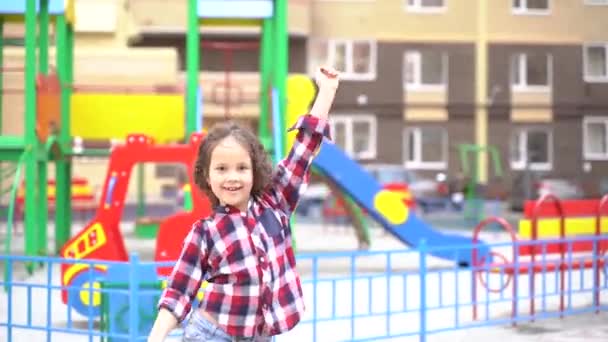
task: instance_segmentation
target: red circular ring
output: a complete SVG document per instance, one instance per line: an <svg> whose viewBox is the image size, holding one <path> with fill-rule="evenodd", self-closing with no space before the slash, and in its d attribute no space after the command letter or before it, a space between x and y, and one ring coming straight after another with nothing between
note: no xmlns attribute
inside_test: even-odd
<svg viewBox="0 0 608 342"><path fill-rule="evenodd" d="M510 283L513 277L512 274L507 273L507 279L501 287L497 289L493 289L489 288L488 284L482 275L483 271L474 271L478 273L478 278L483 287L487 289L489 292L496 293L500 293L506 289ZM490 251L490 255L498 258L503 261L502 265L507 265L508 261L504 254L494 251ZM480 259L479 266L483 266L486 260L485 256Z"/></svg>

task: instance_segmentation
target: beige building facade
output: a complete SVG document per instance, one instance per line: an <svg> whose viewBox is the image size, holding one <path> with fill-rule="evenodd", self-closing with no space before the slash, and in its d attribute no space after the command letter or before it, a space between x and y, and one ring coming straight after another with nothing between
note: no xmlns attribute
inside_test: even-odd
<svg viewBox="0 0 608 342"><path fill-rule="evenodd" d="M289 0L290 73L307 73L319 63L331 63L343 72L343 81L332 114L332 126L337 143L352 157L363 164L384 163L399 164L428 176L443 172L452 177L462 171L458 145L474 143L495 146L500 153L506 183L511 184L526 167L549 175L584 181L592 196L608 184L608 87L608 0L466 0ZM145 85L156 84L184 84L186 0L76 0L75 82L86 84ZM205 42L258 42L259 28L231 26L213 27L202 26L201 79L205 100L205 126L224 119L226 112L257 127L259 93L258 52L255 48L230 52L231 64L226 64L226 51L206 47ZM4 96L4 114L3 132L11 134L22 131L22 94ZM103 160L76 161L75 173L81 172L101 184L105 172ZM147 177L147 188L161 198L160 189L175 181L160 177ZM21 48L6 48L6 62L18 64L23 53ZM4 74L6 86L20 87L20 74ZM491 182L495 173L487 162L486 179ZM230 69L231 87L225 87L226 69ZM6 31L5 35L20 36L17 27ZM151 165L148 174L155 175L155 167ZM229 104L225 102L227 92L231 95Z"/></svg>

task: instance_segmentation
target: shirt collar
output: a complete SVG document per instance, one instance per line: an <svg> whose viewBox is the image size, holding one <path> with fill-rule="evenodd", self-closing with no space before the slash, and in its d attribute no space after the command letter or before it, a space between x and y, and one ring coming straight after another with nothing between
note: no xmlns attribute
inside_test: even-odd
<svg viewBox="0 0 608 342"><path fill-rule="evenodd" d="M238 213L242 212L237 207L230 205L217 205L214 209L214 213L232 214ZM248 202L247 209L248 212L251 208L253 204L253 200L251 197Z"/></svg>

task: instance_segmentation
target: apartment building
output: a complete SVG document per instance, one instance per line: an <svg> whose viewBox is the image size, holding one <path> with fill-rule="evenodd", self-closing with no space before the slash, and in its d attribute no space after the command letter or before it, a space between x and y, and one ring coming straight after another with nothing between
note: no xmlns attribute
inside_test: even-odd
<svg viewBox="0 0 608 342"><path fill-rule="evenodd" d="M317 0L312 3L309 63L315 65L317 61L328 60L344 72L344 79L333 115L336 139L353 156L363 162L383 162L400 163L424 173L446 172L452 176L462 170L458 144L480 142L476 137L476 112L481 107L487 110L486 144L498 148L507 184L526 167L560 177L584 180L589 190L598 190L608 179L608 37L608 0L491 0L482 5L477 1L434 0L368 1L345 1ZM476 65L476 53L486 53L485 66ZM493 179L492 164L488 162L487 179ZM485 77L477 77L480 70L485 71ZM480 88L484 93L485 100L479 97Z"/></svg>
<svg viewBox="0 0 608 342"><path fill-rule="evenodd" d="M343 72L343 81L331 114L334 138L352 157L362 163L394 163L430 175L440 172L453 176L461 172L462 164L458 148L460 144L484 143L498 148L507 185L526 167L556 176L583 180L596 192L608 176L608 24L608 0L493 0L483 3L477 0L289 0L289 70L293 73L308 73L320 63L330 63ZM184 82L187 1L168 0L78 0L76 6L80 20L76 32L76 78L78 82L139 84ZM202 26L201 81L205 102L205 126L210 125L228 115L257 126L259 93L258 56L259 29L251 27L210 27ZM490 181L494 176L493 165L489 162L485 171ZM479 117L488 119L485 125Z"/></svg>
<svg viewBox="0 0 608 342"><path fill-rule="evenodd" d="M319 63L330 63L343 72L343 81L332 114L332 127L336 142L361 163L394 163L430 175L440 172L453 176L463 171L459 144L481 144L498 148L506 185L527 168L560 177L584 180L590 190L599 190L608 173L608 27L608 0L495 0L486 2L445 0L289 0L290 73L310 72ZM258 83L258 51L253 47L228 51L212 47L214 42L258 42L259 29L238 27L202 27L201 82L206 92L207 124L222 119L226 112L251 122L254 127L257 119ZM138 33L132 46L172 46L178 49L182 70L185 58L185 18L179 17L183 10L173 10L176 15L153 8L147 0L132 1L135 27ZM496 174L492 163L487 163L485 179L492 180ZM479 108L488 124L479 123ZM225 88L226 74L231 78L231 87ZM227 92L231 95L228 104L224 103ZM162 0L155 0L159 7L165 5ZM478 59L480 52L488 57Z"/></svg>

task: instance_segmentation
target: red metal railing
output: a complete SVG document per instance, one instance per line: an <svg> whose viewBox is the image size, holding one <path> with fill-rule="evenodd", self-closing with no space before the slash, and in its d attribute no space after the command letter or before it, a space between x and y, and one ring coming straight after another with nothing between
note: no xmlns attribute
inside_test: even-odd
<svg viewBox="0 0 608 342"><path fill-rule="evenodd" d="M479 279L481 284L489 291L496 292L501 292L507 287L511 279L512 275L508 275L507 279L501 288L494 290L490 289L487 282L483 280L482 275L483 270L482 267L485 263L487 261L485 257L481 259L478 258L478 254L476 246L479 241L479 235L484 227L491 223L498 223L510 236L513 242L513 253L516 254L515 244L517 237L512 227L504 218L496 217L490 217L479 223L475 228L473 234L473 249L472 253L473 267L472 291L473 313L473 319L477 320L477 279ZM512 318L514 318L516 311L517 286L514 283L513 288L513 303ZM505 256L497 252L491 252L490 255L498 257L505 261L507 260ZM494 264L493 262L490 267Z"/></svg>
<svg viewBox="0 0 608 342"><path fill-rule="evenodd" d="M559 239L560 267L560 317L563 317L564 302L565 280L564 273L565 271L564 266L565 254L564 247L566 243L565 240L565 215L562 203L554 194L544 194L540 199L535 202L531 220L532 227L532 242L536 243L538 236L538 221L540 209L543 204L549 200L552 200L558 212L558 216L560 220L560 234ZM532 321L534 321L535 307L535 300L534 296L535 292L535 280L534 269L536 264L535 262L537 251L537 246L533 245L531 249L531 268L533 273L530 277L530 314L532 317Z"/></svg>

